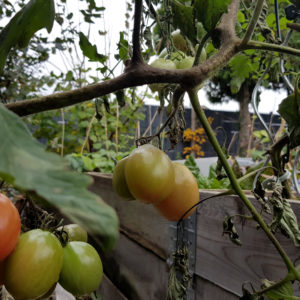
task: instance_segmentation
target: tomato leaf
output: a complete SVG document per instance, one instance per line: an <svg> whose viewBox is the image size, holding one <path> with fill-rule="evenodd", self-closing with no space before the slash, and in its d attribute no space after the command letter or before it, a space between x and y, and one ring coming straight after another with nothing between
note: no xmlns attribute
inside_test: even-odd
<svg viewBox="0 0 300 300"><path fill-rule="evenodd" d="M23 7L10 21L3 29L0 34L0 73L2 72L5 62L7 56L11 48L16 46L22 48L27 46L30 40L34 33L43 28L46 28L49 33L52 29L55 13L54 0L31 0L28 4Z"/></svg>
<svg viewBox="0 0 300 300"><path fill-rule="evenodd" d="M285 119L288 125L289 132L290 138L290 144L291 148L294 148L300 145L300 91L298 88L298 82L300 77L298 77L295 87L295 92L283 100L279 106L279 110L278 111L281 116L281 117Z"/></svg>
<svg viewBox="0 0 300 300"><path fill-rule="evenodd" d="M111 249L117 240L118 234L118 219L114 209L104 203L101 198L87 190L92 181L91 177L70 170L68 161L53 153L46 152L41 144L33 138L26 126L20 118L0 104L0 124L1 122L0 139L1 143L0 150L0 177L21 190L33 193L55 207L73 222L79 224L91 234L100 235L103 239L103 249Z"/></svg>
<svg viewBox="0 0 300 300"><path fill-rule="evenodd" d="M181 3L177 0L172 0L172 4L173 22L174 27L180 29L181 33L188 38L191 42L195 44L196 42L196 29L194 21L193 23L194 18L193 13L193 9L191 6L187 6ZM189 20L188 22L186 21Z"/></svg>
<svg viewBox="0 0 300 300"><path fill-rule="evenodd" d="M231 2L231 0L194 0L194 14L198 21L202 23L206 31L209 32L213 30L215 28L219 21L222 15L227 12L227 8L228 6Z"/></svg>
<svg viewBox="0 0 300 300"><path fill-rule="evenodd" d="M266 292L266 296L271 300L278 300L283 299L287 300L291 299L298 299L300 300L300 298L298 297L293 296L293 290L292 285L290 281L288 281L284 283L276 288L269 290L271 291ZM275 283L264 278L263 283L263 288L267 288L273 285Z"/></svg>
<svg viewBox="0 0 300 300"><path fill-rule="evenodd" d="M84 56L88 57L90 61L93 61L103 63L107 60L107 56L100 54L97 52L97 48L96 45L92 45L89 41L87 37L81 32L79 34L80 41L79 39L79 44Z"/></svg>

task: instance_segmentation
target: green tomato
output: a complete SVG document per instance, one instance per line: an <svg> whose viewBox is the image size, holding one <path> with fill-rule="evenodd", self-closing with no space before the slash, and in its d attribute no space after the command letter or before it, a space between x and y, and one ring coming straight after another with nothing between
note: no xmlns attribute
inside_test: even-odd
<svg viewBox="0 0 300 300"><path fill-rule="evenodd" d="M184 37L181 35L180 30L176 30L171 34L174 46L179 50L185 52L183 53L187 53L189 51L187 43Z"/></svg>
<svg viewBox="0 0 300 300"><path fill-rule="evenodd" d="M139 200L146 203L158 203L169 195L173 189L174 183L174 169L171 161L167 155L164 152L150 144L146 144L134 150L128 157L125 169L125 176L128 187L132 195Z"/></svg>
<svg viewBox="0 0 300 300"><path fill-rule="evenodd" d="M188 69L192 68L194 61L194 57L188 56L187 56L177 63L177 68L180 69Z"/></svg>
<svg viewBox="0 0 300 300"><path fill-rule="evenodd" d="M171 60L170 59L158 58L150 64L153 67L161 69L175 70L176 68L176 64ZM167 86L167 84L159 83L155 84L150 84L149 86L152 92L158 92L160 91Z"/></svg>
<svg viewBox="0 0 300 300"><path fill-rule="evenodd" d="M68 241L80 241L87 242L88 238L88 235L86 230L85 230L77 224L69 224L58 228L58 230L64 230L68 235Z"/></svg>
<svg viewBox="0 0 300 300"><path fill-rule="evenodd" d="M205 48L202 48L202 50L200 56L200 62L204 62L206 60L207 56ZM195 48L195 52L197 52L199 45L198 43Z"/></svg>
<svg viewBox="0 0 300 300"><path fill-rule="evenodd" d="M9 293L16 299L20 300L35 299L45 295L53 286L58 281L63 261L63 249L58 239L52 233L38 229L35 229L22 234L14 251L5 261L4 266L4 284Z"/></svg>
<svg viewBox="0 0 300 300"><path fill-rule="evenodd" d="M129 191L125 176L125 167L127 159L127 157L124 158L118 162L114 170L113 176L113 180L112 182L114 190L121 198L128 200L134 200L134 199L133 195Z"/></svg>
<svg viewBox="0 0 300 300"><path fill-rule="evenodd" d="M103 273L103 269L101 260L97 252L90 244L83 242L78 241L68 242L63 251L64 253L63 266L61 272L59 282L63 288L77 297L83 296L89 294L98 288L102 280Z"/></svg>

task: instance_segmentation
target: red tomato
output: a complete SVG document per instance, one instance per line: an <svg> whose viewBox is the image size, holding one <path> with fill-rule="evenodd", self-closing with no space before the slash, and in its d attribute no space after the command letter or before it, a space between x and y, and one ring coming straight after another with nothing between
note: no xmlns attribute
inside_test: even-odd
<svg viewBox="0 0 300 300"><path fill-rule="evenodd" d="M64 256L63 265L60 276L59 282L63 288L77 297L87 295L97 289L100 284L102 280L103 273L103 269L101 260L96 250L89 244L84 242L78 241L74 241L68 243L64 248Z"/></svg>
<svg viewBox="0 0 300 300"><path fill-rule="evenodd" d="M58 280L63 261L63 250L59 241L54 234L39 229L35 229L22 234L14 251L4 262L4 284L9 293L16 299L21 300L37 299L49 292L49 291Z"/></svg>
<svg viewBox="0 0 300 300"><path fill-rule="evenodd" d="M168 195L166 199L155 205L156 209L166 218L171 221L179 221L185 212L199 201L199 191L198 187L197 182L194 176L188 168L182 164L174 162L176 163L173 163L175 171L175 184L172 193ZM195 207L186 215L185 215L184 219L191 215L196 209Z"/></svg>
<svg viewBox="0 0 300 300"><path fill-rule="evenodd" d="M0 261L6 257L12 252L16 245L18 241L20 233L21 227L20 215L19 215L18 211L10 199L3 194L0 194Z"/></svg>
<svg viewBox="0 0 300 300"><path fill-rule="evenodd" d="M164 199L172 192L174 184L174 170L172 162L164 152L150 144L146 144L136 149L128 156L125 168L125 176L128 187L132 195L139 200L146 203L157 203Z"/></svg>

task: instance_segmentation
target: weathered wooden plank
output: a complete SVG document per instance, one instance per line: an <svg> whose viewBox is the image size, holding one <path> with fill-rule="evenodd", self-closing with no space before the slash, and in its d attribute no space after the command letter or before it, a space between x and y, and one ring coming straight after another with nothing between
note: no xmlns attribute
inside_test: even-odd
<svg viewBox="0 0 300 300"><path fill-rule="evenodd" d="M260 279L267 278L270 280L277 280L285 276L286 272L285 266L277 252L262 230L257 230L256 226L254 222L247 222L244 226L238 225L237 228L243 245L240 247L232 244L227 236L222 236L222 222L226 216L238 213L244 214L246 211L241 205L240 199L236 196L225 196L215 199L209 200L202 205L198 210L197 244L196 273L209 281L213 282L217 285L225 288L235 294L241 295L241 289L243 282L251 281L257 289L260 285ZM299 257L299 250L294 246L292 242L278 233L277 237L285 249L292 259ZM293 208L295 209L296 215L300 215L300 205L293 201ZM202 199L212 194L205 192L200 194Z"/></svg>
<svg viewBox="0 0 300 300"><path fill-rule="evenodd" d="M170 242L170 230L169 226L171 222L169 222L160 216L153 207L152 205L142 203L138 201L127 201L122 199L115 194L112 187L112 176L108 175L103 176L103 174L95 173L88 173L93 176L94 182L92 186L90 186L90 190L101 196L105 202L115 208L119 217L121 230L125 231L127 235L134 239L146 248L150 249L163 259L166 259L168 255Z"/></svg>
<svg viewBox="0 0 300 300"><path fill-rule="evenodd" d="M166 299L168 276L167 266L164 260L163 260L152 252L143 247L121 233L120 237L114 250L108 254L102 254L102 259L104 267L105 273L119 290L130 300L149 300Z"/></svg>
<svg viewBox="0 0 300 300"><path fill-rule="evenodd" d="M103 278L99 290L101 296L103 300L128 300L117 288L104 273Z"/></svg>
<svg viewBox="0 0 300 300"><path fill-rule="evenodd" d="M196 275L195 278L195 288L194 286L196 296L195 299L198 300L224 300L222 299L231 300L238 300L239 296L234 294L219 286L215 285L215 284Z"/></svg>

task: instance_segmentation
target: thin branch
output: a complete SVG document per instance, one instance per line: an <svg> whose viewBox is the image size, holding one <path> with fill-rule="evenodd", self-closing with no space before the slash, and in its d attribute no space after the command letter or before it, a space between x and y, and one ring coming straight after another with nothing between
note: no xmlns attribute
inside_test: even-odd
<svg viewBox="0 0 300 300"><path fill-rule="evenodd" d="M255 41L251 40L245 45L240 44L239 48L240 50L253 49L265 50L269 51L282 53L291 55L298 56L300 57L300 50L294 48L281 45L267 43L263 42Z"/></svg>
<svg viewBox="0 0 300 300"><path fill-rule="evenodd" d="M250 40L253 34L259 18L264 4L264 0L258 0L255 7L253 14L244 37L242 41L241 45L246 45Z"/></svg>
<svg viewBox="0 0 300 300"><path fill-rule="evenodd" d="M131 63L136 64L134 63L139 63L143 62L143 58L142 58L140 41L141 31L141 18L142 14L143 2L142 0L136 0L135 3L134 21L134 25L132 38L133 52L132 56Z"/></svg>

